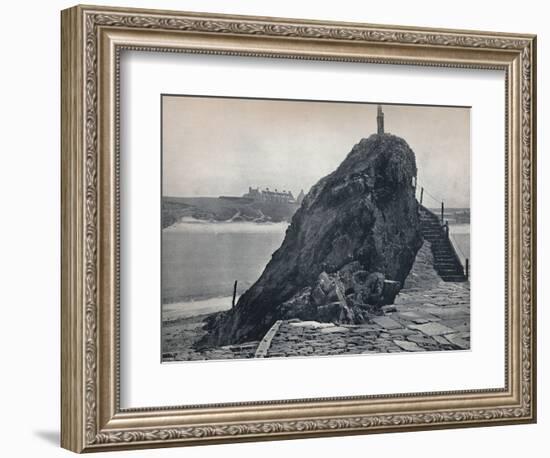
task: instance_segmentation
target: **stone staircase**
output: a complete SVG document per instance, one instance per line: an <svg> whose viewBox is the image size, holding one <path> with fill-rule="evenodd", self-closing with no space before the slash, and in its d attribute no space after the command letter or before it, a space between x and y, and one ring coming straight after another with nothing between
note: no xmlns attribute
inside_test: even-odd
<svg viewBox="0 0 550 458"><path fill-rule="evenodd" d="M446 282L466 282L466 278L463 267L437 216L429 210L420 205L420 218L422 234L425 240L429 241L434 258L434 268L442 279Z"/></svg>

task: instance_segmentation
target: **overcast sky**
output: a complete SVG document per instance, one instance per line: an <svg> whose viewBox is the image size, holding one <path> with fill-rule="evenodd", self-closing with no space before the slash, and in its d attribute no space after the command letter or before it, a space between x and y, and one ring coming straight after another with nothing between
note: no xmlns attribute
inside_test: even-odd
<svg viewBox="0 0 550 458"><path fill-rule="evenodd" d="M376 132L376 104L333 102L323 102L169 96L163 96L163 196L198 196L241 195L247 191L249 186L292 191L296 196L302 188L306 193L313 184L336 168L360 139ZM470 207L470 109L461 107L433 107L398 105L383 105L386 131L404 138L416 154L419 183L426 188L425 202L429 207L438 205L427 193L439 200L443 199L447 207Z"/></svg>

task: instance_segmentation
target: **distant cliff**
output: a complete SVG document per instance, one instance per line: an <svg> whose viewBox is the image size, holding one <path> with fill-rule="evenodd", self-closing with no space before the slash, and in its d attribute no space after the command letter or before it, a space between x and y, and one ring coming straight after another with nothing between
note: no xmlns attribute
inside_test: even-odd
<svg viewBox="0 0 550 458"><path fill-rule="evenodd" d="M273 202L260 202L245 198L221 197L162 197L162 229L175 223L183 217L190 217L198 219L220 221L249 221L262 222L271 221L275 222L290 221L298 206L297 204Z"/></svg>
<svg viewBox="0 0 550 458"><path fill-rule="evenodd" d="M276 320L294 318L338 322L365 322L383 303L391 303L409 273L422 242L417 203L412 182L417 173L415 155L404 139L388 134L376 134L359 142L335 171L318 182L305 197L300 208L294 215L281 247L275 252L258 281L241 297L234 309L211 317L206 326L208 334L199 345L222 345L261 338Z"/></svg>

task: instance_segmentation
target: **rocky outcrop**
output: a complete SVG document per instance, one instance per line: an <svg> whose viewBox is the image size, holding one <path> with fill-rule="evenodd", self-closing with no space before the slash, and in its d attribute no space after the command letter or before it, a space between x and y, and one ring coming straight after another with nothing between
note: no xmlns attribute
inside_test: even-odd
<svg viewBox="0 0 550 458"><path fill-rule="evenodd" d="M281 247L275 252L258 281L241 297L233 309L210 318L206 325L208 332L201 345L221 345L259 339L276 320L294 318L343 323L365 322L383 304L391 303L408 274L422 243L417 203L412 182L417 172L414 152L402 138L388 134L376 134L360 141L335 171L313 186L293 218Z"/></svg>

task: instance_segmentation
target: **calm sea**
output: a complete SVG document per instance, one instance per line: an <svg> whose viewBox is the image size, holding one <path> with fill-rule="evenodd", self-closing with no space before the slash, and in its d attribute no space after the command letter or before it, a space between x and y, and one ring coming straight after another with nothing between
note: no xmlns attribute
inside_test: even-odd
<svg viewBox="0 0 550 458"><path fill-rule="evenodd" d="M258 279L274 251L282 244L288 223L216 222L188 219L164 229L162 233L162 298L164 319L177 316L188 316L230 308L234 282L238 280L237 295L242 294Z"/></svg>

